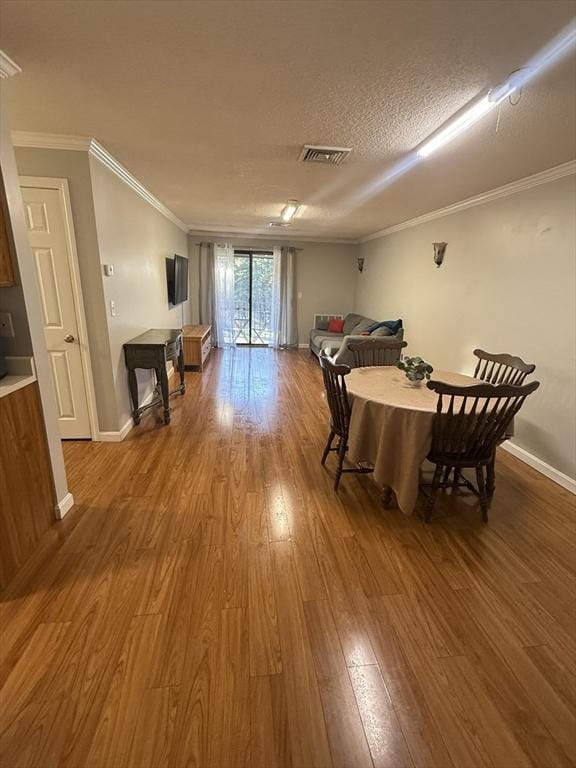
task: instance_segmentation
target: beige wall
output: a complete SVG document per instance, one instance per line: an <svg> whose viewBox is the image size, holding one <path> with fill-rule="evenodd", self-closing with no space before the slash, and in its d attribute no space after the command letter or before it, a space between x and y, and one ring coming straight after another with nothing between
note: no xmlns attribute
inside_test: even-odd
<svg viewBox="0 0 576 768"><path fill-rule="evenodd" d="M131 338L151 328L179 328L190 320L188 302L176 307L170 307L167 294L165 259L177 253L186 256L188 245L186 234L147 202L98 161L89 157L101 275L105 264L114 264L114 277L102 277L117 409L117 429L121 429L130 418L130 404L122 345ZM142 399L151 392L152 372L138 371ZM112 317L110 311L110 300L116 304L116 316Z"/></svg>
<svg viewBox="0 0 576 768"><path fill-rule="evenodd" d="M83 151L51 150L18 147L15 153L20 175L66 178L69 185L91 356L99 429L103 432L118 432L131 417L122 343L151 327L179 327L189 320L188 304L170 309L168 304L164 258L176 254L187 255L187 235L100 163ZM151 373L139 372L142 399L151 392ZM114 263L115 271L114 277L103 277L104 263ZM110 316L110 299L116 302L116 317Z"/></svg>
<svg viewBox="0 0 576 768"><path fill-rule="evenodd" d="M108 330L105 313L104 291L101 275L88 152L29 148L19 148L15 149L19 175L64 178L68 181L73 222L76 238L80 277L82 287L99 427L100 431L113 431L118 429Z"/></svg>
<svg viewBox="0 0 576 768"><path fill-rule="evenodd" d="M471 373L473 366L473 349L478 347L494 352L510 352L538 365L536 375L543 385L530 399L517 419L515 443L570 477L576 478L575 412L576 386L576 256L575 233L576 191L574 175L371 241L360 247L366 260L363 273L357 279L355 310L376 317L403 317L409 353L423 356L436 367ZM434 266L432 242L448 242L444 265L439 269Z"/></svg>
<svg viewBox="0 0 576 768"><path fill-rule="evenodd" d="M228 242L237 247L272 248L276 245L292 245L298 248L296 262L296 291L302 294L297 303L299 343L307 344L314 313L340 313L345 314L352 311L357 270L356 256L358 255L358 246L348 244L295 241L287 243L271 240L230 237L223 235L212 235L201 237L192 235L189 239L190 243L191 275L191 288L194 299L194 313L197 318L199 280L198 279L198 242Z"/></svg>

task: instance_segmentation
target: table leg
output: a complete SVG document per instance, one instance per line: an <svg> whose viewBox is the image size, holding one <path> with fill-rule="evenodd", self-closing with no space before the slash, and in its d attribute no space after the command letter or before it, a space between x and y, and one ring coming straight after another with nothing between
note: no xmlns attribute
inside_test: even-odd
<svg viewBox="0 0 576 768"><path fill-rule="evenodd" d="M169 389L168 378L165 364L154 369L156 370L157 379L161 388L164 412L164 424L170 424Z"/></svg>
<svg viewBox="0 0 576 768"><path fill-rule="evenodd" d="M135 369L129 367L128 372L128 380L129 388L133 409L132 413L134 424L137 425L140 423L140 416L138 412L139 405L138 400L138 384Z"/></svg>
<svg viewBox="0 0 576 768"><path fill-rule="evenodd" d="M495 452L490 462L487 466L487 470L486 491L489 497L494 496L495 490Z"/></svg>
<svg viewBox="0 0 576 768"><path fill-rule="evenodd" d="M391 486L384 486L382 493L382 502L385 509L389 509L391 505L392 499L392 494L393 492Z"/></svg>
<svg viewBox="0 0 576 768"><path fill-rule="evenodd" d="M186 389L185 384L185 369L184 352L183 343L181 340L178 361L178 367L180 378L180 383L181 393L185 394Z"/></svg>

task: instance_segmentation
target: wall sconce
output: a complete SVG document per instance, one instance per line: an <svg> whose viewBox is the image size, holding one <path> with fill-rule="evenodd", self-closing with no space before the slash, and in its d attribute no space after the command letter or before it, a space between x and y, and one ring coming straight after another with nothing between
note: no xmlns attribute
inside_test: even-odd
<svg viewBox="0 0 576 768"><path fill-rule="evenodd" d="M364 265L364 261L365 261L364 257L358 257L357 260L358 271L361 273L363 272Z"/></svg>
<svg viewBox="0 0 576 768"><path fill-rule="evenodd" d="M434 253L434 261L437 267L441 266L443 262L447 245L447 242L439 242L437 243L433 243Z"/></svg>

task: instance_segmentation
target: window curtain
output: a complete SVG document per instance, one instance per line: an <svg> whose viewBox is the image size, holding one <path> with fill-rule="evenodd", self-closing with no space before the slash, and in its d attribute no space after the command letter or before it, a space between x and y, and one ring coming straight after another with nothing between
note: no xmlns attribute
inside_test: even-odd
<svg viewBox="0 0 576 768"><path fill-rule="evenodd" d="M234 250L232 246L227 244L214 244L214 314L216 318L216 346L221 347L232 346L234 342L235 289L234 270Z"/></svg>
<svg viewBox="0 0 576 768"><path fill-rule="evenodd" d="M218 328L215 304L215 271L214 248L213 243L201 243L199 247L200 249L200 273L199 318L201 324L211 325L212 329L212 345L217 346Z"/></svg>
<svg viewBox="0 0 576 768"><path fill-rule="evenodd" d="M298 343L295 292L295 268L296 252L294 248L282 247L274 249L274 267L272 293L271 328L271 346L275 348L285 348L296 347Z"/></svg>

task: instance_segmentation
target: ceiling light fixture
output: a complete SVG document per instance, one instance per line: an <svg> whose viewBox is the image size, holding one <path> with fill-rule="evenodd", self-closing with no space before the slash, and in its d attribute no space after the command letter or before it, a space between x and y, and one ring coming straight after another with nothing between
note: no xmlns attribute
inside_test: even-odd
<svg viewBox="0 0 576 768"><path fill-rule="evenodd" d="M289 200L283 209L281 213L281 217L283 221L287 223L291 222L300 207L300 203L296 200Z"/></svg>
<svg viewBox="0 0 576 768"><path fill-rule="evenodd" d="M449 120L447 124L420 147L415 151L420 158L426 158L477 122L508 96L516 90L517 86L510 80L504 84L491 90L485 95L463 111L457 116Z"/></svg>
<svg viewBox="0 0 576 768"><path fill-rule="evenodd" d="M576 46L576 20L573 21L514 72L500 85L482 95L446 122L442 127L423 142L420 146L401 157L392 165L376 176L347 197L341 207L341 211L350 211L369 200L424 161L435 151L489 113L492 107L496 106L513 93L519 95L522 89L567 56L573 53Z"/></svg>

